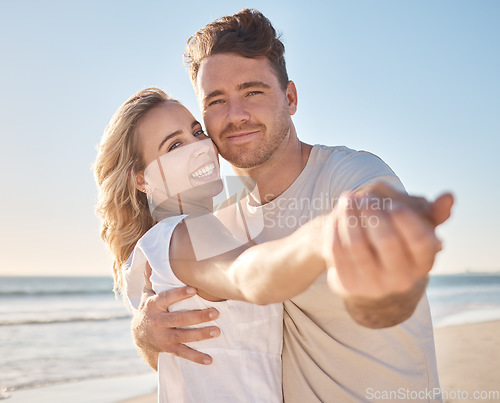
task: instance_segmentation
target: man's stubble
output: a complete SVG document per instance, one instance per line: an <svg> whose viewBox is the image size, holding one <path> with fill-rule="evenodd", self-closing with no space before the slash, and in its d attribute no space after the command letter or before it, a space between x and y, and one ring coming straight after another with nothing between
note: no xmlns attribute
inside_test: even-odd
<svg viewBox="0 0 500 403"><path fill-rule="evenodd" d="M226 160L231 163L234 167L242 169L249 169L257 167L265 163L278 149L290 132L290 117L286 103L280 111L276 120L271 127L262 124L252 125L241 125L238 129L246 129L252 127L259 128L265 134L257 144L252 143L241 146L235 150L231 150L218 146L219 154ZM221 135L236 129L237 128L226 127Z"/></svg>

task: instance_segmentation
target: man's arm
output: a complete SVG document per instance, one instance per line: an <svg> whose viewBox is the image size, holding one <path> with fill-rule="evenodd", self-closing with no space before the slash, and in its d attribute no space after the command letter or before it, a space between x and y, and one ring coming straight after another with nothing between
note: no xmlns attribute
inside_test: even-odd
<svg viewBox="0 0 500 403"><path fill-rule="evenodd" d="M194 249L187 226L181 223L177 226L171 241L170 262L175 274L183 282L197 288L199 295L210 300L226 299L241 300L258 304L267 304L285 301L307 289L326 268L325 260L322 255L323 217L319 217L305 224L289 236L257 245L246 244L229 252L203 260L196 260ZM216 249L216 243L231 243L232 234L222 228L209 238L203 240L205 248L207 243ZM214 221L210 226L222 226L214 216L206 218Z"/></svg>
<svg viewBox="0 0 500 403"><path fill-rule="evenodd" d="M435 233L436 226L447 220L454 200L450 194L444 194L432 203L421 197L409 196L381 182L361 188L349 196L344 196L328 217L322 216L308 222L287 237L254 246L244 251L234 250L227 259L219 257L199 262L194 259L192 249L186 247L189 243L187 230L170 251L183 251L184 255L178 255L178 277L208 294L219 298L236 299L261 304L285 301L305 290L325 269L327 259L334 268L329 271L329 282L344 300L347 311L358 323L371 328L389 327L402 322L412 315L426 288L428 272L432 269L435 256L441 249L441 243ZM334 247L322 249L324 242Z"/></svg>

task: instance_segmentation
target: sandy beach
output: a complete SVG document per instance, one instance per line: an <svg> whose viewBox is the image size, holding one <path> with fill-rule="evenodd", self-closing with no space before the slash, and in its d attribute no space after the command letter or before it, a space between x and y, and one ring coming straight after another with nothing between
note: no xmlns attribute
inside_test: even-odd
<svg viewBox="0 0 500 403"><path fill-rule="evenodd" d="M444 403L450 403L467 401L484 402L500 402L500 321L478 323L453 326L435 329L435 339L438 368ZM156 403L156 394L148 394L119 402L123 403Z"/></svg>
<svg viewBox="0 0 500 403"><path fill-rule="evenodd" d="M436 351L441 388L443 392L443 399L445 403L465 401L493 401L500 402L500 321L492 321L472 324L454 326L436 329L435 334ZM487 396L490 391L497 393L491 393ZM474 396L475 391L479 393ZM460 390L461 395L457 396Z"/></svg>

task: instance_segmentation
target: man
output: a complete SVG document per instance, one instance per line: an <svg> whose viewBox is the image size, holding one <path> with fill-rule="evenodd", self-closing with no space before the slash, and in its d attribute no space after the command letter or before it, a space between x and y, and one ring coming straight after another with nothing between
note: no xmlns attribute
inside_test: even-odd
<svg viewBox="0 0 500 403"><path fill-rule="evenodd" d="M440 247L433 228L448 219L452 203L451 195L444 195L432 203L405 195L401 184L390 168L374 155L341 147L311 146L298 140L291 118L297 107L297 93L294 83L288 80L284 57L284 47L268 20L256 10L245 10L209 24L189 40L186 54L192 80L206 129L223 157L230 162L238 175L251 177L257 184L261 198L244 207L246 216L256 212L265 218L264 230L254 239L259 243L284 237L312 218L325 214L331 222L331 237L325 240L323 257L332 267L304 292L284 303L283 391L286 402L336 401L341 402L372 400L377 394L403 389L421 394L438 387L431 320L425 293L428 272ZM210 364L210 357L190 349L181 343L216 337L220 333L217 328L180 329L185 326L206 322L218 316L214 309L199 312L169 313L168 306L193 294L190 287L157 295L145 294L133 325L136 342L153 368L158 351L166 351L200 363ZM426 394L422 400L440 400ZM264 296L273 290L262 290ZM258 302L267 303L264 297Z"/></svg>

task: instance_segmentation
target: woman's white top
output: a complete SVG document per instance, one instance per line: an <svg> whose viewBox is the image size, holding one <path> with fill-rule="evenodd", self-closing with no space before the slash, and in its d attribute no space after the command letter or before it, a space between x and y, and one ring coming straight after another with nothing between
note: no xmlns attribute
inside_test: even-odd
<svg viewBox="0 0 500 403"><path fill-rule="evenodd" d="M282 402L282 371L281 356L283 336L283 309L281 303L262 306L244 302L229 300L221 302L210 302L197 295L169 306L168 311L185 311L215 307L220 313L217 320L190 327L218 326L222 334L217 338L185 344L191 348L208 354L214 359L211 365L201 365L167 353L160 353L158 363L159 389L159 402ZM138 308L144 285L144 275L147 260L152 268L151 282L156 293L185 285L175 276L169 263L169 247L174 228L187 216L181 215L162 220L146 233L138 242L129 260L125 266L124 274L126 294L134 308Z"/></svg>

